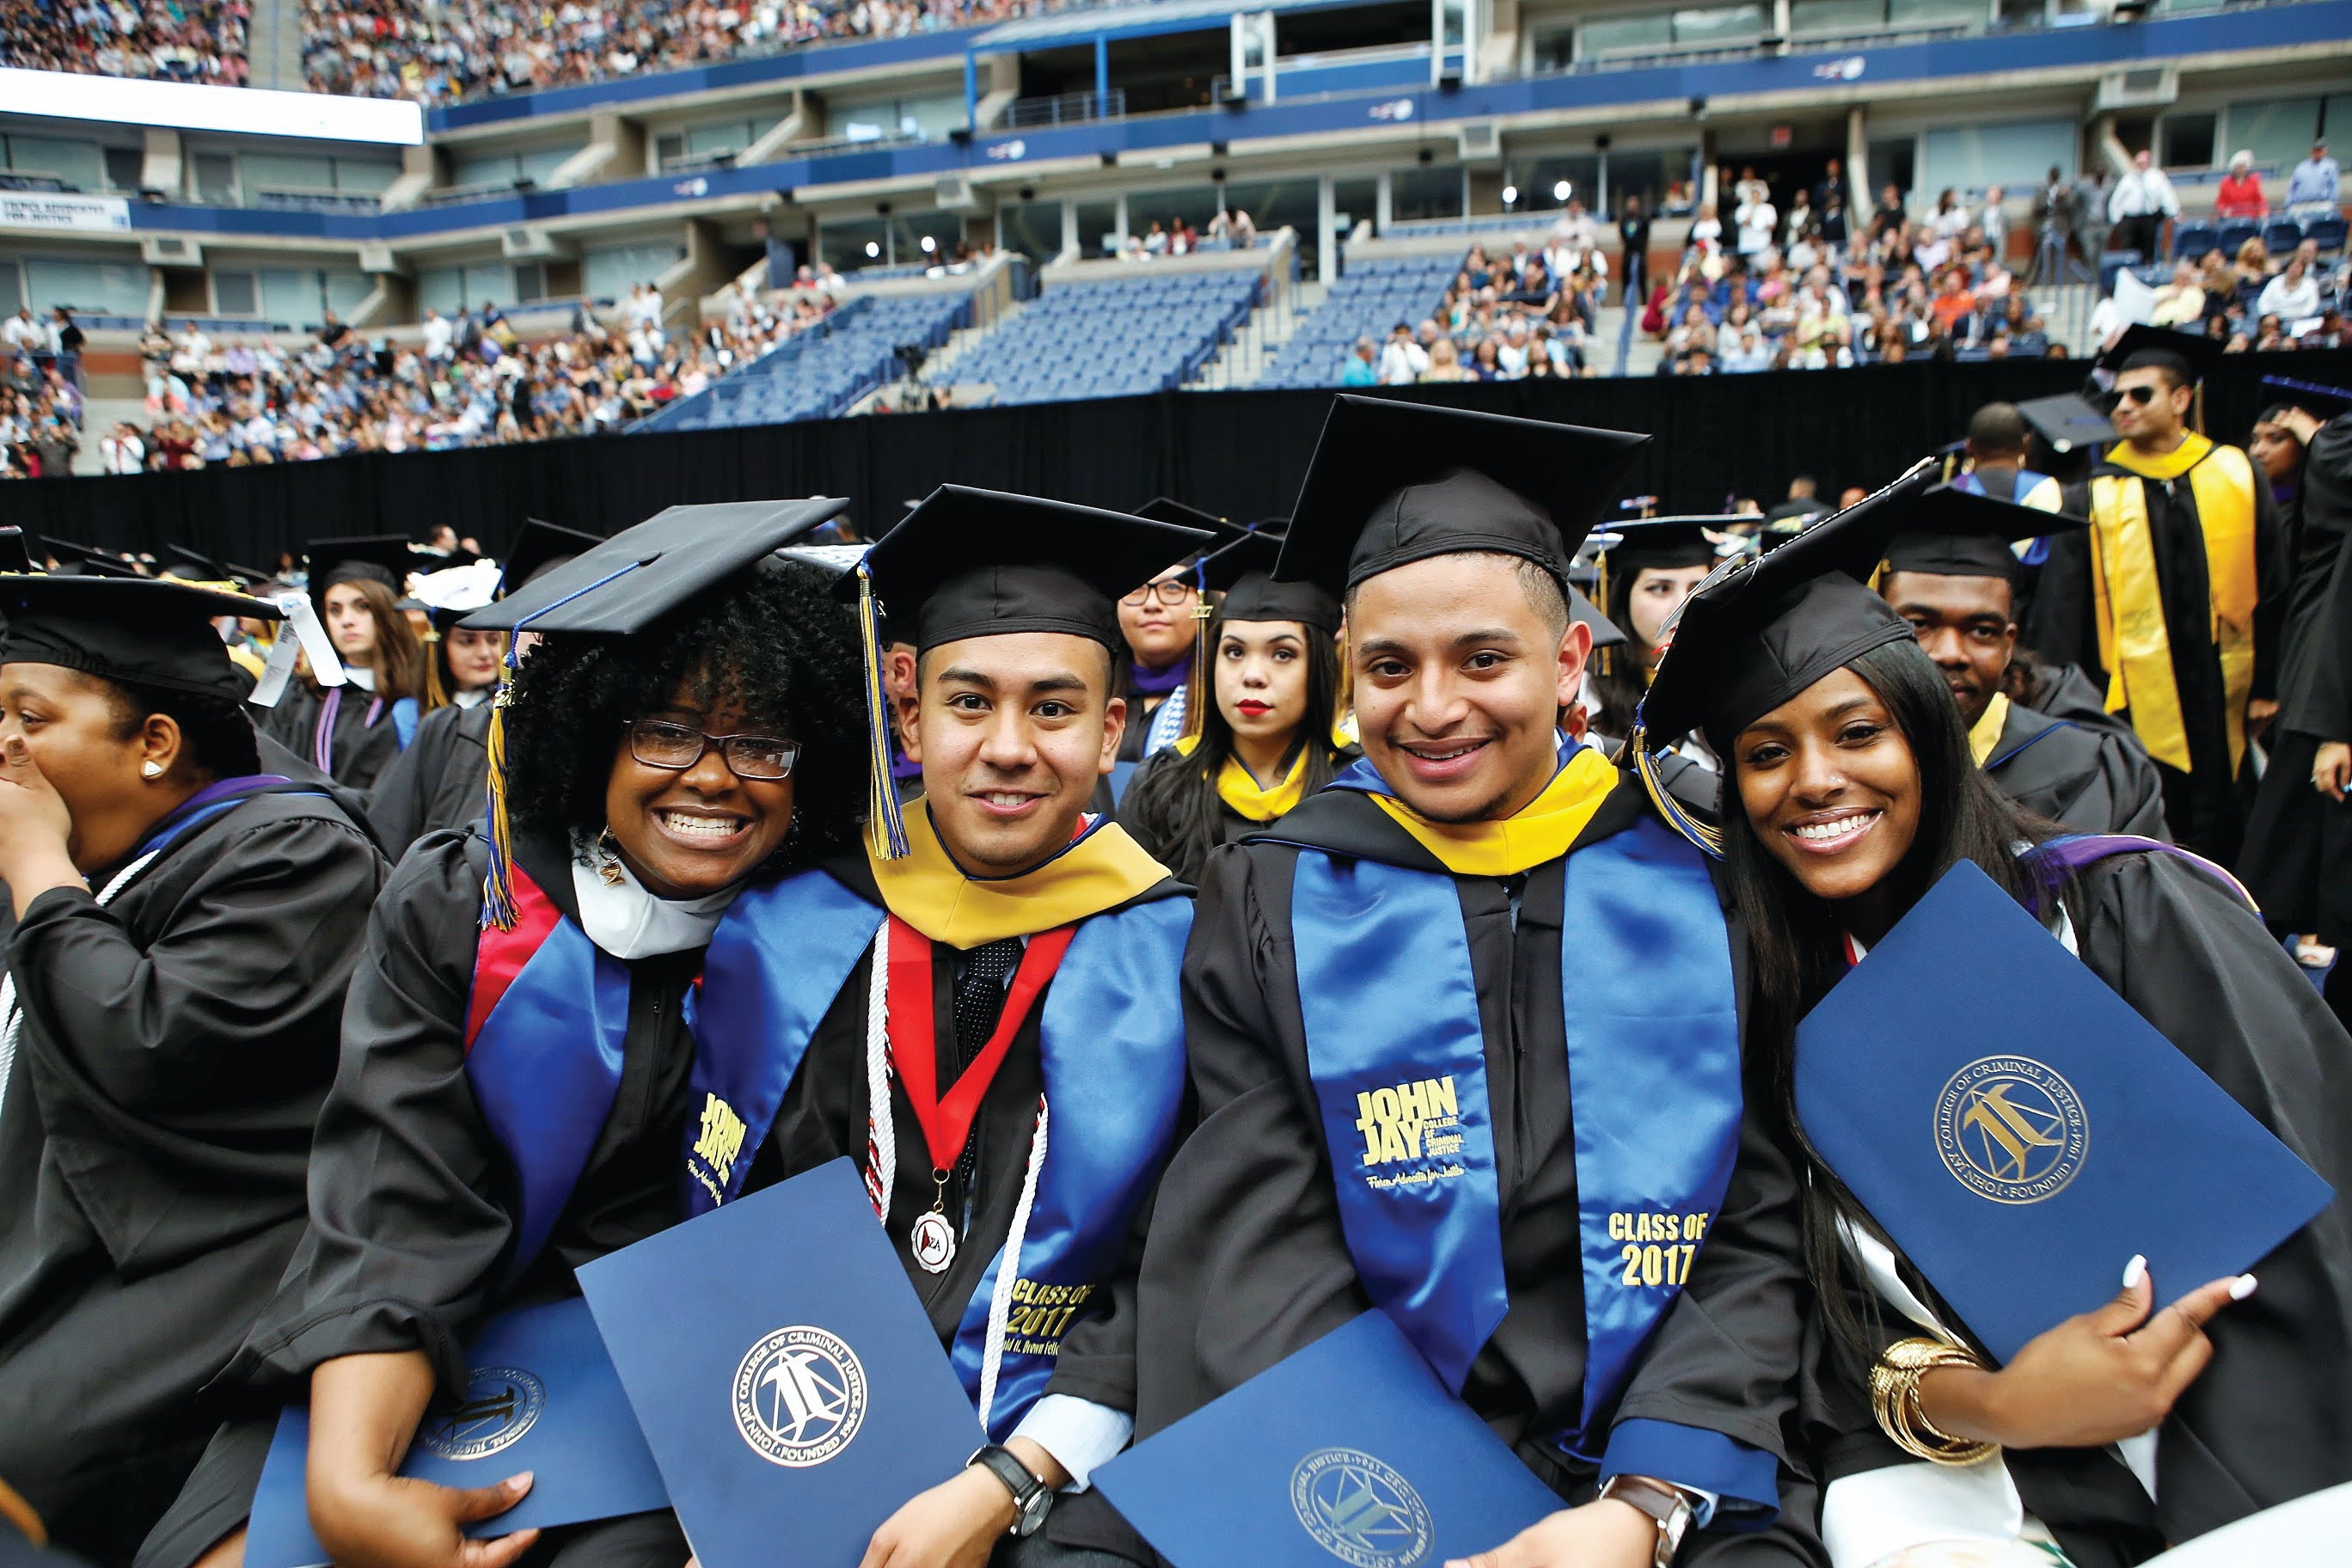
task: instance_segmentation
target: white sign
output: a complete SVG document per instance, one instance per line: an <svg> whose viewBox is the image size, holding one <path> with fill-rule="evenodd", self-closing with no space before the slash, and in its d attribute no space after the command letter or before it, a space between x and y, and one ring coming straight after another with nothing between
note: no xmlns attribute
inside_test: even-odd
<svg viewBox="0 0 2352 1568"><path fill-rule="evenodd" d="M58 232L98 233L122 233L131 230L128 198L10 192L0 191L0 226Z"/></svg>
<svg viewBox="0 0 2352 1568"><path fill-rule="evenodd" d="M110 121L133 125L415 146L423 142L422 108L411 101L0 68L0 103L11 114Z"/></svg>

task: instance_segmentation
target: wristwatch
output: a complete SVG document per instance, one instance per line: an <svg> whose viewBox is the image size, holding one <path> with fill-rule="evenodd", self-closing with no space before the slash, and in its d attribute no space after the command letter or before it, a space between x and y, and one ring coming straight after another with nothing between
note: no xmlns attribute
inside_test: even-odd
<svg viewBox="0 0 2352 1568"><path fill-rule="evenodd" d="M1610 1478L1600 1490L1599 1497L1619 1500L1641 1510L1654 1521L1658 1531L1652 1568L1669 1568L1695 1516L1691 1503L1680 1490L1663 1481L1639 1475L1619 1475Z"/></svg>
<svg viewBox="0 0 2352 1568"><path fill-rule="evenodd" d="M989 1445L979 1449L967 1460L967 1468L981 1466L987 1469L1011 1491L1015 1506L1015 1520L1008 1533L1016 1538L1029 1538L1041 1528L1053 1503L1055 1493L1011 1451L1002 1446Z"/></svg>

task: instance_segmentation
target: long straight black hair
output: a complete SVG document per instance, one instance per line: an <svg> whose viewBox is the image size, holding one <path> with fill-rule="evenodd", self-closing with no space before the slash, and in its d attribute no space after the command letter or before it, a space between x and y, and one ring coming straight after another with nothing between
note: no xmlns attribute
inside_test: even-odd
<svg viewBox="0 0 2352 1568"><path fill-rule="evenodd" d="M1815 897L1764 847L1739 801L1737 735L1709 731L1707 738L1726 765L1724 823L1725 879L1749 946L1751 991L1748 1038L1759 1089L1769 1094L1787 1142L1801 1153L1805 1258L1832 1337L1862 1370L1876 1354L1874 1296L1846 1288L1853 1279L1838 1237L1839 1218L1875 1232L1866 1211L1813 1150L1796 1114L1792 1050L1797 1024L1844 973L1843 924L1831 902ZM1848 667L1875 691L1910 746L1918 771L1921 797L1917 830L1910 848L1890 873L1905 910L1958 860L1970 860L2023 905L2043 886L2016 858L2020 846L2039 843L2063 830L2018 808L1975 764L1964 725L1941 674L1915 641L1905 639L1860 655ZM2070 880L2053 889L2071 908L2074 897Z"/></svg>
<svg viewBox="0 0 2352 1568"><path fill-rule="evenodd" d="M1175 758L1140 773L1118 813L1122 824L1181 880L1196 884L1209 854L1223 842L1217 777L1234 752L1234 731L1215 697L1215 672L1227 619L1221 614L1211 621L1205 637L1210 664L1202 678L1203 703L1198 743L1189 757ZM1300 623L1274 623L1298 625L1306 645L1307 687L1305 712L1283 753L1281 766L1285 774L1305 750L1304 793L1314 794L1332 777L1332 732L1339 690L1339 660L1335 638L1317 627Z"/></svg>

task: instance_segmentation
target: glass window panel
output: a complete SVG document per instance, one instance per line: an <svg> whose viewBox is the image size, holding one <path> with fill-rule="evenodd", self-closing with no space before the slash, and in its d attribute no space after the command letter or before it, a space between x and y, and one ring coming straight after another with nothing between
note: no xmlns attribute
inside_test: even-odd
<svg viewBox="0 0 2352 1568"><path fill-rule="evenodd" d="M13 260L0 259L0 315L13 315L26 303L21 272L18 264Z"/></svg>
<svg viewBox="0 0 2352 1568"><path fill-rule="evenodd" d="M1760 5L1746 5L1676 11L1672 14L1673 37L1677 45L1710 45L1762 38L1768 32L1768 9Z"/></svg>
<svg viewBox="0 0 2352 1568"><path fill-rule="evenodd" d="M325 273L326 304L347 320L375 290L375 279L365 273L354 270L335 270Z"/></svg>
<svg viewBox="0 0 2352 1568"><path fill-rule="evenodd" d="M1333 200L1335 214L1339 220L1339 232L1343 240L1359 224L1374 220L1377 211L1377 179L1368 176L1337 179L1333 182Z"/></svg>
<svg viewBox="0 0 2352 1568"><path fill-rule="evenodd" d="M635 285L654 281L684 256L684 247L677 242L656 242L593 248L583 252L583 289L590 298L624 299Z"/></svg>
<svg viewBox="0 0 2352 1568"><path fill-rule="evenodd" d="M883 265L890 253L886 221L879 218L822 222L818 236L818 257L840 272L848 273L866 267Z"/></svg>
<svg viewBox="0 0 2352 1568"><path fill-rule="evenodd" d="M1885 21L1886 0L1791 0L1791 28L1794 35L1855 30L1878 26Z"/></svg>
<svg viewBox="0 0 2352 1568"><path fill-rule="evenodd" d="M1082 256L1115 253L1118 238L1118 232L1117 203L1111 201L1079 202L1076 208L1078 242Z"/></svg>
<svg viewBox="0 0 2352 1568"><path fill-rule="evenodd" d="M1640 196L1644 211L1655 216L1663 213L1687 214L1691 209L1694 155L1689 147L1625 151L1613 149L1609 155L1610 198L1612 213L1622 212L1626 195Z"/></svg>
<svg viewBox="0 0 2352 1568"><path fill-rule="evenodd" d="M1921 136L1917 187L1921 192L1979 191L1990 184L2031 188L2042 182L2053 165L2070 176L2075 172L2078 128L2072 119L1931 128ZM1873 177L1885 184L1874 158Z"/></svg>
<svg viewBox="0 0 2352 1568"><path fill-rule="evenodd" d="M460 310L463 298L461 283L462 269L454 266L420 269L417 279L419 310L429 307L450 318Z"/></svg>
<svg viewBox="0 0 2352 1568"><path fill-rule="evenodd" d="M1574 62L1577 30L1574 26L1555 25L1546 27L1538 27L1533 34L1532 52L1534 71L1539 73L1558 71L1566 68Z"/></svg>
<svg viewBox="0 0 2352 1568"><path fill-rule="evenodd" d="M1540 159L1520 172L1518 210L1563 208L1570 199L1581 201L1590 211L1597 199L1600 163L1598 155L1567 155Z"/></svg>
<svg viewBox="0 0 2352 1568"><path fill-rule="evenodd" d="M1391 216L1397 221L1427 218L1460 218L1465 215L1463 169L1456 164L1399 169L1391 175Z"/></svg>
<svg viewBox="0 0 2352 1568"><path fill-rule="evenodd" d="M2339 142L2352 142L2352 93L2330 94L2323 101L2323 132L2332 135ZM2336 155L2332 147L2330 155ZM2308 155L2305 148L2303 155Z"/></svg>
<svg viewBox="0 0 2352 1568"><path fill-rule="evenodd" d="M399 163L338 159L334 160L336 189L344 193L367 195L381 194L397 179L402 171Z"/></svg>
<svg viewBox="0 0 2352 1568"><path fill-rule="evenodd" d="M1029 258L1033 263L1043 265L1059 254L1062 243L1064 204L1057 200L1007 204L999 207L999 245Z"/></svg>
<svg viewBox="0 0 2352 1568"><path fill-rule="evenodd" d="M216 271L212 274L213 309L219 315L234 317L252 317L257 309L256 279L251 271Z"/></svg>
<svg viewBox="0 0 2352 1568"><path fill-rule="evenodd" d="M2162 121L2161 164L2168 169L2208 168L2223 161L2216 152L2216 115L2210 113L2196 114L2168 113Z"/></svg>
<svg viewBox="0 0 2352 1568"><path fill-rule="evenodd" d="M1587 58L1605 54L1671 47L1675 34L1671 17L1660 13L1656 15L1599 18L1581 24L1578 30L1580 54Z"/></svg>
<svg viewBox="0 0 2352 1568"><path fill-rule="evenodd" d="M199 153L193 160L196 195L199 202L213 205L226 205L235 202L236 160L228 154Z"/></svg>
<svg viewBox="0 0 2352 1568"><path fill-rule="evenodd" d="M754 140L753 129L748 121L730 121L723 123L688 128L685 133L686 152L690 157L705 157L739 151Z"/></svg>
<svg viewBox="0 0 2352 1568"><path fill-rule="evenodd" d="M103 155L108 184L118 191L135 192L140 188L144 154L137 148L106 148Z"/></svg>
<svg viewBox="0 0 2352 1568"><path fill-rule="evenodd" d="M2227 134L2232 150L2251 150L2257 165L2267 166L2282 177L2307 155L2317 129L2322 100L2316 97L2231 103L2228 110Z"/></svg>
<svg viewBox="0 0 2352 1568"><path fill-rule="evenodd" d="M911 213L896 213L888 220L898 263L904 265L949 260L962 239L962 220L961 216L934 210ZM933 241L934 248L926 253L920 243L927 237Z"/></svg>
<svg viewBox="0 0 2352 1568"><path fill-rule="evenodd" d="M257 273L263 315L273 321L283 322L299 329L317 324L320 316L321 303L319 274L311 269L262 268Z"/></svg>
<svg viewBox="0 0 2352 1568"><path fill-rule="evenodd" d="M907 100L901 104L896 123L903 130L911 120L913 131L928 138L937 139L967 124L967 110L961 92Z"/></svg>
<svg viewBox="0 0 2352 1568"><path fill-rule="evenodd" d="M58 305L68 305L83 313L143 317L147 314L151 283L149 268L140 263L35 258L27 258L24 264L28 301L41 314Z"/></svg>
<svg viewBox="0 0 2352 1568"><path fill-rule="evenodd" d="M7 138L11 166L16 170L56 175L67 184L81 190L98 190L104 186L104 164L100 148L97 142L12 135Z"/></svg>
<svg viewBox="0 0 2352 1568"><path fill-rule="evenodd" d="M328 157L282 153L247 153L241 154L243 186L248 194L268 191L318 193L334 190L334 176L331 160Z"/></svg>
<svg viewBox="0 0 2352 1568"><path fill-rule="evenodd" d="M1987 18L1987 6L1982 0L1888 0L1888 21L1896 26L1916 26L1965 23L1982 23Z"/></svg>
<svg viewBox="0 0 2352 1568"><path fill-rule="evenodd" d="M519 154L517 160L520 177L529 179L539 184L544 184L556 170L572 158L580 149L575 147L556 147L538 150Z"/></svg>

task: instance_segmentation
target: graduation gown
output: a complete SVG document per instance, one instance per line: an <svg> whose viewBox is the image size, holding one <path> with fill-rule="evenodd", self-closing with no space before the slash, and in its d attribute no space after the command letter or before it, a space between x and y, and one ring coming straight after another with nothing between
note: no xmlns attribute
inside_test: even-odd
<svg viewBox="0 0 2352 1568"><path fill-rule="evenodd" d="M2250 1300L2227 1306L2207 1327L2215 1356L2158 1430L2156 1502L2109 1449L2008 1450L2005 1458L2025 1507L2051 1528L2077 1568L2118 1568L2254 1511L2352 1479L2352 1205L2341 1199L2253 1268L2262 1285ZM2075 939L2083 962L2342 1194L2352 1188L2352 1087L2344 1071L2352 1042L2263 925L2208 872L2167 853L2112 857L2084 872ZM1816 1312L1802 1419L1823 1480L1906 1460L1876 1429L1864 1376L1830 1349ZM1948 1321L1955 1321L1898 1251L1904 1279ZM1888 1308L1881 1344L1918 1332Z"/></svg>
<svg viewBox="0 0 2352 1568"><path fill-rule="evenodd" d="M1372 1305L1346 1237L1309 1068L1290 907L1301 844L1428 871L1443 865L1362 792L1320 792L1283 820L1280 842L1251 837L1211 856L1185 963L1183 1004L1201 1121L1162 1176L1139 1292L1138 1437L1148 1437ZM1454 875L1478 1002L1509 1309L1468 1370L1461 1395L1568 1505L1591 1500L1597 1471L1546 1440L1580 1419L1588 1354L1571 1099L1563 1053L1562 928L1566 856L1510 879ZM1800 1268L1791 1170L1756 1116L1742 1124L1738 1164L1693 1276L1591 1442L1614 1420L1638 1416L1717 1431L1780 1458L1798 1368ZM1697 1531L1679 1560L1691 1563L1815 1562L1801 1504L1759 1532ZM1650 808L1636 787L1620 785L1574 838L1570 856L1629 827ZM1744 945L1731 940L1735 990Z"/></svg>
<svg viewBox="0 0 2352 1568"><path fill-rule="evenodd" d="M1147 781L1182 768L1189 764L1189 755L1171 747L1143 761L1129 782L1118 813L1119 822L1150 855L1166 864L1181 881L1196 882L1202 869L1199 865L1181 864L1173 857L1174 825L1168 810L1150 808L1143 788ZM1246 816L1220 792L1215 816L1218 847L1236 841L1248 833L1259 831L1282 819L1280 812L1271 816ZM1336 771L1360 754L1353 746L1330 751L1331 766Z"/></svg>
<svg viewBox="0 0 2352 1568"><path fill-rule="evenodd" d="M2283 641L2279 716L2273 731L2271 762L2259 786L2239 871L2273 924L2338 946L2352 942L2352 803L2336 803L2311 787L2312 766L2320 742L2352 741L2352 419L2339 416L2315 433L2306 453L2293 580Z"/></svg>
<svg viewBox="0 0 2352 1568"><path fill-rule="evenodd" d="M259 728L296 754L324 768L337 782L364 794L400 751L399 728L391 700L381 700L354 686L341 687L324 762L318 755L318 727L330 694L304 680L290 681L278 702L260 722Z"/></svg>
<svg viewBox="0 0 2352 1568"><path fill-rule="evenodd" d="M394 758L377 779L369 799L368 811L389 853L397 858L425 833L464 826L480 817L485 811L491 703L486 701L468 708L445 706L423 716L412 744Z"/></svg>
<svg viewBox="0 0 2352 1568"><path fill-rule="evenodd" d="M685 1219L681 1155L688 1121L700 1111L689 1088L695 1051L682 1015L687 989L702 969L703 949L634 960L620 1085L585 1168L541 1251L518 1280L505 1281L520 1211L513 1171L478 1100L466 1068L465 1028L475 969L487 841L472 829L427 835L399 865L374 911L345 1017L343 1063L320 1115L309 1226L278 1290L223 1379L239 1387L258 1418L223 1434L205 1467L141 1556L141 1568L182 1568L246 1517L278 1402L300 1399L310 1370L331 1357L372 1352L425 1351L445 1386L463 1385L462 1343L488 1314L518 1304L576 1294L575 1268ZM940 1275L923 1271L904 1242L914 1222L938 1201L929 1153L902 1084L893 1076L897 1164L885 1227L933 1325L946 1343L1009 1232L1018 1205L1043 1087L1039 1003L1019 1030L974 1122L971 1171L950 1174L946 1210L969 1216L954 1261ZM753 1163L744 1190L752 1192L846 1155L865 1164L869 1133L866 1027L871 952L860 960L819 1025ZM1087 1318L1070 1328L1053 1389L1103 1402L1131 1378L1128 1327ZM568 851L552 842L521 838L517 860L565 916L578 919ZM935 954L934 994L942 1090L956 1075L952 952ZM825 867L854 892L880 900L860 853ZM591 1542L593 1558L626 1560L632 1553ZM1141 897L1181 895L1171 881Z"/></svg>
<svg viewBox="0 0 2352 1568"><path fill-rule="evenodd" d="M123 1563L179 1488L219 1417L196 1400L268 1302L301 1231L312 1123L334 1068L341 1007L369 908L387 869L370 838L330 799L299 783L277 784L189 827L101 906L92 892L68 888L41 893L18 922L0 898L0 937L24 1012L18 1047L0 1089L0 1475L44 1516L55 1540L101 1564ZM117 871L91 878L102 892Z"/></svg>
<svg viewBox="0 0 2352 1568"><path fill-rule="evenodd" d="M2224 865L2233 864L2242 845L2249 792L2230 757L2221 658L2212 634L2212 595L2204 537L2189 475L2168 482L2141 478L2111 459L2093 476L2116 476L2139 483L2145 499L2169 659L2191 763L2187 772L2157 761L2168 821L2176 840ZM2095 610L2094 532L2079 531L2050 538L2049 554L2024 623L2023 642L2050 661L2076 664L2103 693L2110 677L2102 661ZM2276 690L2280 624L2290 578L2286 540L2266 485L2252 485L2255 585L2253 699L2270 698ZM2089 485L2068 487L2066 511L2087 516L2094 510Z"/></svg>
<svg viewBox="0 0 2352 1568"><path fill-rule="evenodd" d="M2013 701L2004 704L2005 718L1980 764L1996 784L2022 808L2077 832L2131 834L2165 838L2162 787L2155 767L2135 739L2108 728L2086 729Z"/></svg>

